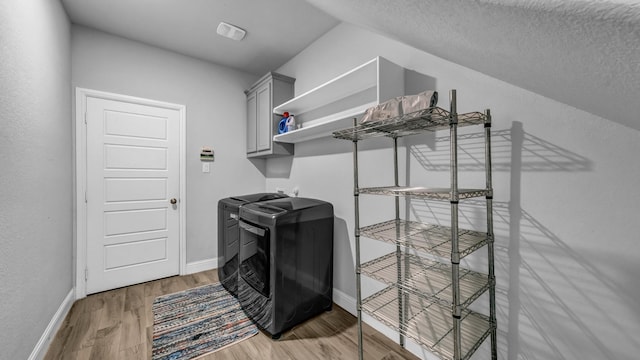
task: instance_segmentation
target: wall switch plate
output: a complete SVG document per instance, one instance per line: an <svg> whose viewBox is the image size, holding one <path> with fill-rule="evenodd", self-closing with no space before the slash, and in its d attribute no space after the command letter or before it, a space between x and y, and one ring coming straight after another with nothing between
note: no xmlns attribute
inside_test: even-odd
<svg viewBox="0 0 640 360"><path fill-rule="evenodd" d="M203 162L202 165L202 172L205 173L209 173L210 171L210 163L206 162Z"/></svg>

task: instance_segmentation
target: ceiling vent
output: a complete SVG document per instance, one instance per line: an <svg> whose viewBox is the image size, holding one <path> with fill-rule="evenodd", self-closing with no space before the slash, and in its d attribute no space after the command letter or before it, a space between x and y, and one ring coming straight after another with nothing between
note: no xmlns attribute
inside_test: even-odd
<svg viewBox="0 0 640 360"><path fill-rule="evenodd" d="M246 31L236 26L221 21L217 28L217 34L229 38L233 40L239 41L243 39L246 35Z"/></svg>

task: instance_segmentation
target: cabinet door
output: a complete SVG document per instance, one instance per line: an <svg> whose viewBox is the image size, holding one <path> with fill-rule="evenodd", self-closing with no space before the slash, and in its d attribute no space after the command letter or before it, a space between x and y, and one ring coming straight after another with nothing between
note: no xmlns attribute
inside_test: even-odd
<svg viewBox="0 0 640 360"><path fill-rule="evenodd" d="M272 130L273 118L271 102L272 88L272 82L269 81L258 88L256 92L257 102L257 151L269 150L271 148L272 140Z"/></svg>
<svg viewBox="0 0 640 360"><path fill-rule="evenodd" d="M247 153L255 152L257 149L256 145L257 137L257 103L256 92L252 92L247 95L247 118L246 145Z"/></svg>

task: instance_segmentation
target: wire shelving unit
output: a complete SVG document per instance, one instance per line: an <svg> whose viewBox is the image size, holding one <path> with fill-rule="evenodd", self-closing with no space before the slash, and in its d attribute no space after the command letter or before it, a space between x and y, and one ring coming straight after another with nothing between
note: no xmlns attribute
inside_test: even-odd
<svg viewBox="0 0 640 360"><path fill-rule="evenodd" d="M456 90L450 90L450 110L434 107L384 120L358 124L356 118L352 127L334 132L333 138L353 141L353 152L357 306L359 359L363 360L362 321L362 310L399 333L399 344L404 347L407 337L445 359L460 360L469 359L485 340L489 337L492 359L497 359L493 222L492 207L493 194L491 168L491 111L457 114ZM450 186L446 188L433 188L400 186L398 171L398 138L421 133L446 129L450 130ZM393 140L395 184L383 187L360 187L358 176L358 142L375 137L387 137ZM458 127L480 125L484 127L486 184L484 188L466 189L458 187ZM417 198L432 201L449 201L451 209L450 227L400 219L399 197ZM395 219L360 227L360 195L379 195L395 197ZM486 203L487 228L485 232L458 228L459 201L484 196ZM363 263L360 258L361 236L397 245L396 251ZM460 267L460 259L486 246L488 256L487 274ZM388 285L384 289L363 298L361 284L362 274ZM489 315L470 310L469 306L482 295L489 292Z"/></svg>

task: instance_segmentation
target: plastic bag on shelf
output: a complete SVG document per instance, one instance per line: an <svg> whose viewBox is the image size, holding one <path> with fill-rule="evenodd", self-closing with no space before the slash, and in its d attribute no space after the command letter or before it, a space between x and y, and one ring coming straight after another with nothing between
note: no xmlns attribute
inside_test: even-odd
<svg viewBox="0 0 640 360"><path fill-rule="evenodd" d="M413 95L409 95L401 96L391 99L371 108L367 109L360 120L361 124L374 122L396 117L428 108L435 107L438 100L438 95L437 91L429 90Z"/></svg>
<svg viewBox="0 0 640 360"><path fill-rule="evenodd" d="M366 110L364 116L360 119L360 123L364 123L378 121L399 116L402 115L401 104L402 97L396 97Z"/></svg>
<svg viewBox="0 0 640 360"><path fill-rule="evenodd" d="M418 94L412 95L402 96L401 106L402 110L402 114L406 114L429 108L436 106L438 99L438 95L437 91L429 90L431 91L425 91Z"/></svg>

